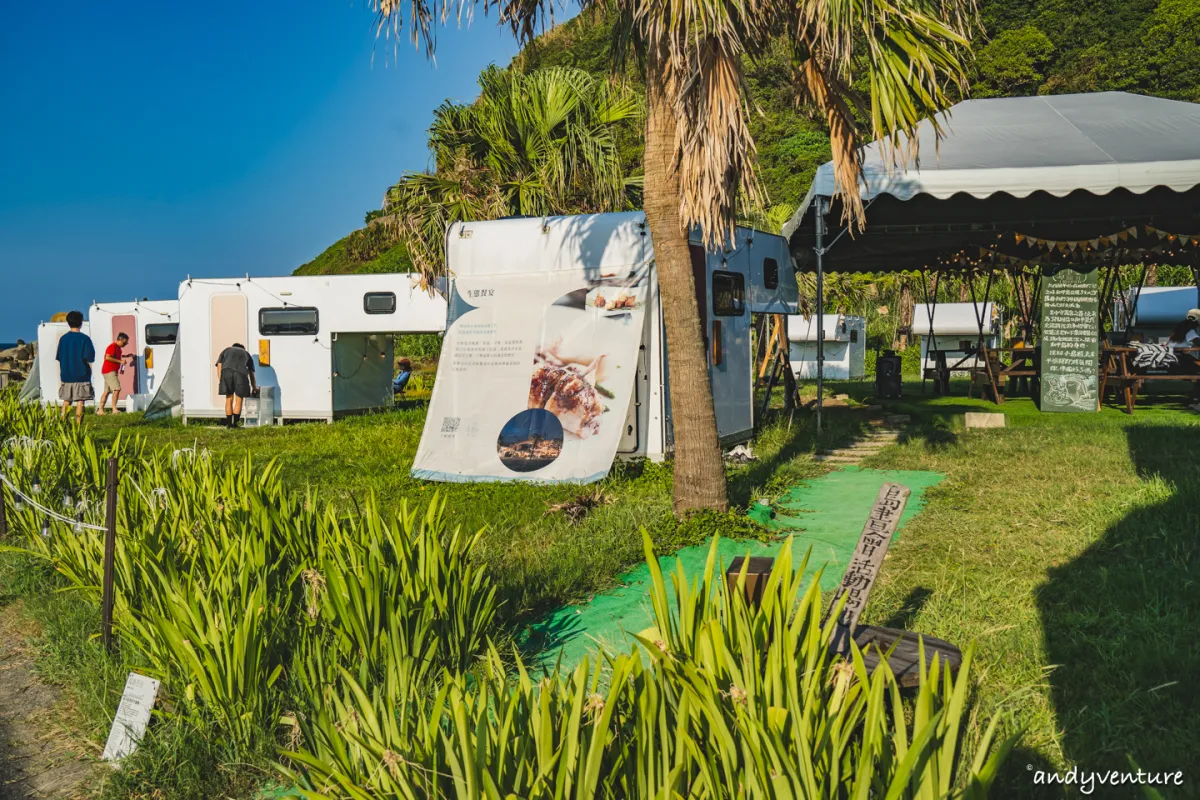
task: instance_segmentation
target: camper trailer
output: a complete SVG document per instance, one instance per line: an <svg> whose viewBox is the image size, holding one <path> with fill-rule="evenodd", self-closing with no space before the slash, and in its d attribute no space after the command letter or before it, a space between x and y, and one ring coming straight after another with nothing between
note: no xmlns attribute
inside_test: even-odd
<svg viewBox="0 0 1200 800"><path fill-rule="evenodd" d="M1113 326L1121 342L1137 339L1150 343L1164 343L1174 327L1185 319L1188 311L1200 306L1196 285L1179 287L1145 287L1138 292L1136 288L1130 288L1114 297Z"/></svg>
<svg viewBox="0 0 1200 800"><path fill-rule="evenodd" d="M856 379L865 377L866 321L864 317L831 314L824 316L823 325L824 379ZM817 375L818 329L816 316L808 317L793 315L788 318L789 360L798 379L815 379Z"/></svg>
<svg viewBox="0 0 1200 800"><path fill-rule="evenodd" d="M299 276L261 278L189 279L179 288L179 314L183 331L178 346L180 391L183 420L224 417L224 399L219 396L215 364L221 351L235 343L243 344L253 357L258 386L273 387L274 421L310 420L331 421L338 417L391 406L394 356L393 334L442 332L446 321L446 299L420 287L418 276L406 274Z"/></svg>
<svg viewBox="0 0 1200 800"><path fill-rule="evenodd" d="M93 372L93 385L97 403L103 395L104 388L101 370L105 350L121 332L130 338L124 353L135 357L119 374L122 399L129 398L126 407L132 410L141 410L160 384L173 356L179 334L179 304L177 300L142 301L95 303L89 308L88 319L97 356Z"/></svg>
<svg viewBox="0 0 1200 800"><path fill-rule="evenodd" d="M69 328L66 322L42 322L38 327L35 363L39 382L41 404L49 406L60 405L59 395L60 379L60 372L56 357L58 342L62 335L68 332ZM90 325L86 320L80 329L83 334L90 335ZM93 364L93 373L99 373L99 361ZM101 353L97 352L98 360Z"/></svg>
<svg viewBox="0 0 1200 800"><path fill-rule="evenodd" d="M419 477L450 481L518 479L581 482L600 478L616 457L660 459L672 450L671 391L666 360L665 333L652 245L643 212L455 223L447 232L447 262L451 275L447 347L453 342L457 352L443 353L426 428L413 473ZM716 249L706 249L697 233L688 238L719 434L725 446L748 439L754 430L751 343L752 313L796 313L797 287L785 240L778 236L738 227L733 240ZM601 402L590 401L597 433L577 427L580 419L572 409L556 412L564 422L567 442L580 453L576 468L565 467L567 444L558 467L544 466L518 477L503 455L495 461L496 435L509 411L484 407L472 398L470 380L489 380L495 405L518 412L510 421L555 405L554 387L538 400L540 370L558 375L590 398L593 387L604 394ZM469 346L502 353L482 363L471 358Z"/></svg>
<svg viewBox="0 0 1200 800"><path fill-rule="evenodd" d="M914 334L921 336L921 357L925 370L933 369L937 366L935 352L945 353L948 365L956 369L965 370L982 366L982 359L974 355L968 355L979 343L979 327L976 313L982 313L983 323L983 344L990 348L999 347L1002 324L996 303L979 304L969 303L938 303L932 306L932 324L929 315L930 305L918 304L914 310L912 330ZM929 334L932 327L932 342Z"/></svg>

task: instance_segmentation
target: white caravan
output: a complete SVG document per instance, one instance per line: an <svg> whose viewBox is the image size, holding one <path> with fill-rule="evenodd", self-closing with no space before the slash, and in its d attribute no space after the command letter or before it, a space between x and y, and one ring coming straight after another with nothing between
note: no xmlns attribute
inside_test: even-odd
<svg viewBox="0 0 1200 800"><path fill-rule="evenodd" d="M38 325L35 370L38 376L40 391L40 398L43 405L54 406L62 404L59 399L60 375L59 365L56 359L58 342L62 335L68 332L69 328L66 322L43 322ZM90 335L90 324L85 320L80 331L86 335ZM100 352L93 366L93 374L98 373L100 366Z"/></svg>
<svg viewBox="0 0 1200 800"><path fill-rule="evenodd" d="M705 249L697 232L688 238L714 401L718 433L726 446L752 437L754 425L751 313L795 314L798 304L798 289L786 241L780 236L738 227L733 241L711 252ZM561 217L522 218L452 224L447 233L447 264L453 277L509 276L580 270L599 276L653 263L653 247L642 211ZM672 450L673 432L663 316L656 271L651 271L632 399L617 451L618 457L661 459Z"/></svg>
<svg viewBox="0 0 1200 800"><path fill-rule="evenodd" d="M929 332L931 328L928 304L915 305L912 326L912 334L921 336L921 357L925 369L933 369L936 365L934 350L945 353L948 366L963 370L981 366L983 361L976 356L967 357L966 351L977 346L979 338L979 327L977 319L977 306L973 303L938 303L933 306L932 330L934 342L930 342ZM996 303L988 303L979 307L983 320L983 339L985 346L992 348L999 347L1002 324Z"/></svg>
<svg viewBox="0 0 1200 800"><path fill-rule="evenodd" d="M179 302L182 331L178 346L182 419L224 418L224 399L217 394L216 360L221 351L235 343L243 344L254 358L258 385L275 388L274 411L275 420L325 420L391 406L394 355L393 334L444 332L447 308L443 296L422 289L417 276L408 274L374 274L368 275L300 276L187 280L180 285Z"/></svg>
<svg viewBox="0 0 1200 800"><path fill-rule="evenodd" d="M829 314L824 316L823 350L824 354L824 378L829 379L857 379L865 377L866 322L864 317ZM808 317L793 315L788 317L787 328L791 366L798 379L815 379L817 375L818 329L816 316Z"/></svg>
<svg viewBox="0 0 1200 800"><path fill-rule="evenodd" d="M1145 287L1138 293L1135 287L1114 298L1113 323L1115 330L1141 334L1145 342L1153 343L1165 343L1174 327L1185 320L1188 310L1200 307L1197 286L1176 287Z"/></svg>
<svg viewBox="0 0 1200 800"><path fill-rule="evenodd" d="M122 398L131 398L132 409L141 409L160 384L174 354L179 332L179 304L177 300L111 302L93 304L88 311L88 320L97 356L93 371L93 386L97 402L103 395L104 388L101 370L105 351L119 333L125 333L130 339L123 353L136 356L119 374Z"/></svg>

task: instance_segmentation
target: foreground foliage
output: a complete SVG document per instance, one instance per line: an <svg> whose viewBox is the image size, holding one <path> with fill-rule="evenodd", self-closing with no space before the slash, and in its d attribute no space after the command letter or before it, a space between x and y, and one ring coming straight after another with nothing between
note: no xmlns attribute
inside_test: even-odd
<svg viewBox="0 0 1200 800"><path fill-rule="evenodd" d="M930 665L914 702L908 707L887 667L869 676L857 651L849 663L832 657L826 645L834 623L821 623L820 593L815 581L804 591L785 546L758 607L748 605L742 590L729 591L717 567L715 543L701 580L690 582L681 565L671 577L677 600L673 603L647 538L646 555L653 577L652 603L657 626L638 636L641 648L536 680L516 656L516 681L496 649L469 675L445 673L436 693L411 684L369 691L347 673L328 707L302 726L308 750L289 754L299 766L293 774L309 798L409 798L443 796L618 797L696 796L701 797L984 797L1012 741L992 751L996 720L972 747L962 740L969 682L970 652L957 679Z"/></svg>
<svg viewBox="0 0 1200 800"><path fill-rule="evenodd" d="M981 733L967 724L971 656L955 679L930 666L916 698L904 698L886 668L868 676L857 653L849 662L830 656L817 584L801 587L785 547L760 607L749 607L741 590L728 591L713 554L703 576L672 575L673 597L645 538L645 553L654 571L653 605L657 628L643 632L638 649L542 676L530 675L521 658L492 643L497 609L494 585L473 554L478 537L450 529L440 499L385 519L370 500L349 515L283 488L275 464L222 463L196 448L150 452L138 441L119 437L104 453L81 429L0 397L0 437L13 461L3 471L22 490L48 506L72 496L71 514L96 525L105 457L113 453L121 464L115 585L118 642L125 662L164 680L159 725L170 720L220 739L229 761L278 747L284 772L310 797L572 796L871 796L984 796L1011 743L994 744L995 722ZM97 533L54 520L42 537L43 513L27 504L18 511L6 489L12 533L5 546L50 563L75 591L98 604L102 540Z"/></svg>

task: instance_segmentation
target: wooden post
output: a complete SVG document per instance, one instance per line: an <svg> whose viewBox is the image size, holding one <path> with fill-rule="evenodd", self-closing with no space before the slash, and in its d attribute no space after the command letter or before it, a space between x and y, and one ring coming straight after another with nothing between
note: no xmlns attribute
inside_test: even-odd
<svg viewBox="0 0 1200 800"><path fill-rule="evenodd" d="M7 511L3 484L0 484L0 539L7 537L8 532L8 528L6 515Z"/></svg>
<svg viewBox="0 0 1200 800"><path fill-rule="evenodd" d="M747 604L752 607L758 606L761 602L763 591L770 575L774 559L770 557L750 557L744 587ZM736 556L727 569L726 576L727 585L731 593L736 591L740 573L746 560L745 556Z"/></svg>
<svg viewBox="0 0 1200 800"><path fill-rule="evenodd" d="M865 606L910 494L908 487L889 482L882 486L865 525L856 548L839 587L834 596L832 611L843 596L847 598L834 629L832 646L840 652L849 653L849 640L852 636Z"/></svg>
<svg viewBox="0 0 1200 800"><path fill-rule="evenodd" d="M112 620L113 608L115 544L117 500L117 460L109 457L107 464L105 544L104 549L102 588L102 641L106 651L112 652Z"/></svg>

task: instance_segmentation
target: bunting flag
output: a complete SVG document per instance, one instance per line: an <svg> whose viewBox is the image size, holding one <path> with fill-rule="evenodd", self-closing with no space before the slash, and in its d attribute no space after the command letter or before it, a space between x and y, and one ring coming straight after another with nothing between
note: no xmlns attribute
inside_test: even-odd
<svg viewBox="0 0 1200 800"><path fill-rule="evenodd" d="M1127 243L1131 240L1148 240L1142 250L1160 251L1155 249L1164 246L1185 246L1200 247L1200 233L1190 234L1180 234L1160 229L1150 225L1134 225L1108 235L1078 240L1054 240L1018 233L1014 233L1015 243L1065 254L1072 251L1099 251L1109 249L1121 243ZM1153 243L1156 238L1157 242L1166 244Z"/></svg>

